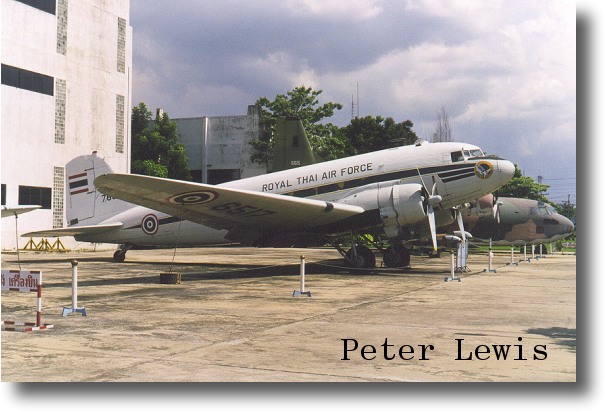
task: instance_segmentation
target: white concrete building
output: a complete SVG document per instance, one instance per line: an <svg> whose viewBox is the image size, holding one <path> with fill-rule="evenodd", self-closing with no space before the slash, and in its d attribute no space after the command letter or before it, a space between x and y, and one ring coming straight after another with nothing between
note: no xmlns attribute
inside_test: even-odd
<svg viewBox="0 0 605 412"><path fill-rule="evenodd" d="M267 167L250 160L253 150L250 142L259 138L260 128L260 109L253 105L249 105L247 115L235 116L216 116L172 119L176 124L181 141L184 145L188 159L188 164L194 181L202 183L218 184L228 181L255 176L267 173Z"/></svg>
<svg viewBox="0 0 605 412"><path fill-rule="evenodd" d="M65 226L64 206L65 180L64 165L73 158L96 150L118 172L126 173L130 171L130 127L132 52L132 29L129 22L129 0L1 0L2 70L1 103L1 165L2 205L39 204L44 208L20 216L18 220L19 233ZM16 248L15 218L5 218L1 220L3 250ZM74 238L62 238L63 242L73 242L65 247L75 247ZM19 238L19 247L23 247L29 239Z"/></svg>

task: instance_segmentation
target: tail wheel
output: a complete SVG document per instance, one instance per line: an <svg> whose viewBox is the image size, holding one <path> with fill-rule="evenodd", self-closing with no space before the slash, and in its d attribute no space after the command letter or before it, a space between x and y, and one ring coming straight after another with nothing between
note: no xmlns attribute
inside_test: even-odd
<svg viewBox="0 0 605 412"><path fill-rule="evenodd" d="M410 253L407 248L400 244L396 244L389 246L385 251L383 255L383 261L385 265L390 268L405 267L409 266L410 262Z"/></svg>
<svg viewBox="0 0 605 412"><path fill-rule="evenodd" d="M365 268L370 269L375 268L375 264L376 262L374 254L370 249L364 246L358 245L355 247L356 251L356 256L352 256L354 255L352 250L350 250L346 253L345 260L346 264L352 267L357 268Z"/></svg>

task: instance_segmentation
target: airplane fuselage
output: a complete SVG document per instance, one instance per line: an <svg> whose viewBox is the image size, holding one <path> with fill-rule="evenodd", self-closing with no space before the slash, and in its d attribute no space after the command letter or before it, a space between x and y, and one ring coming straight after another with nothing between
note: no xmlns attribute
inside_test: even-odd
<svg viewBox="0 0 605 412"><path fill-rule="evenodd" d="M378 227L388 238L401 235L400 227L423 221L421 189L441 196L440 201L433 206L436 211L445 210L489 193L506 183L515 169L511 162L495 157L484 156L478 147L463 143L448 143L426 144L400 147L302 167L225 183L217 186L260 192L315 199L358 206L367 210L364 218L347 222L348 230L366 230L370 227ZM132 206L100 223L123 222L121 230L92 235L88 234L75 236L78 241L140 245L185 246L231 243L227 230L218 230L139 206ZM250 205L232 203L231 207L244 211L251 210ZM105 196L103 202L124 202ZM324 228L329 231L341 228Z"/></svg>

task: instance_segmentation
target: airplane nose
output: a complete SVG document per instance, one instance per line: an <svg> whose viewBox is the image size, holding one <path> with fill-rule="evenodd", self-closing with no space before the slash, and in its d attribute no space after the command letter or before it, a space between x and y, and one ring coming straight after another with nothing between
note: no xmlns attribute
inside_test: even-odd
<svg viewBox="0 0 605 412"><path fill-rule="evenodd" d="M572 233L574 230L574 225L572 221L566 217L564 216L559 215L558 217L559 223L560 224L565 228L565 233Z"/></svg>
<svg viewBox="0 0 605 412"><path fill-rule="evenodd" d="M515 167L513 163L507 160L499 160L498 165L500 173L502 186L503 185L504 185L510 181L514 175L515 171Z"/></svg>

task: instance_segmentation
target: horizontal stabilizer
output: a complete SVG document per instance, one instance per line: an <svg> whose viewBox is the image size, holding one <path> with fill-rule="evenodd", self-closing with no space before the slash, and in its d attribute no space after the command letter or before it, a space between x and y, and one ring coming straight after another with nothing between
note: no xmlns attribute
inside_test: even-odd
<svg viewBox="0 0 605 412"><path fill-rule="evenodd" d="M40 208L43 206L37 205L25 205L11 206L1 205L1 217L15 216L21 214L26 213Z"/></svg>
<svg viewBox="0 0 605 412"><path fill-rule="evenodd" d="M102 224L87 226L76 226L64 228L53 229L31 232L21 235L21 237L55 237L68 236L93 235L103 233L123 227L123 223L119 222L112 223Z"/></svg>

